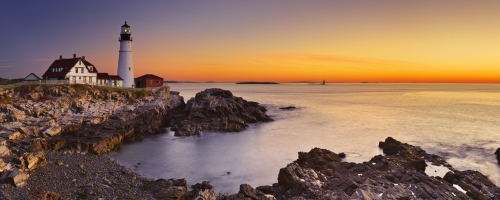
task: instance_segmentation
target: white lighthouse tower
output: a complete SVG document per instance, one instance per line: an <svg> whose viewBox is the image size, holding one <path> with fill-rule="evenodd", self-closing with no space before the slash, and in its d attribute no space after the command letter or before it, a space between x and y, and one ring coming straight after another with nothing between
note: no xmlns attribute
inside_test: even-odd
<svg viewBox="0 0 500 200"><path fill-rule="evenodd" d="M119 58L117 74L123 79L123 83L122 86L125 87L132 87L135 85L134 80L133 66L132 59L132 39L131 34L130 27L125 21L125 23L121 28L121 32L119 42L120 40L120 45Z"/></svg>

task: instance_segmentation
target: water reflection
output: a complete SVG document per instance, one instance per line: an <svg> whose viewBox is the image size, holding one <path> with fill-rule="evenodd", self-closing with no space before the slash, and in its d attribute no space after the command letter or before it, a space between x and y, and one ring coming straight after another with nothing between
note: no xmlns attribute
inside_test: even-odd
<svg viewBox="0 0 500 200"><path fill-rule="evenodd" d="M308 151L315 147L325 148L337 152L346 152L348 162L363 162L379 154L378 142L390 136L401 141L420 146L426 151L446 157L449 163L459 169L471 169L478 170L487 175L498 185L500 171L493 152L500 146L498 141L500 129L500 88L496 85L472 84L342 84L316 85L294 84L266 85L244 85L212 83L208 84L170 84L172 90L180 91L186 100L197 92L207 88L218 87L231 90L234 95L262 103L269 110L269 114L276 121L251 125L247 131L235 133L204 133L198 137L175 137L170 133L146 138L141 142L122 145L122 149L112 155L123 164L130 167L136 166L138 172L150 177L159 178L187 178L189 185L208 180L213 184L218 192L237 192L240 183L248 183L253 186L268 185L276 182L279 169L296 159L298 151ZM284 111L277 108L292 105L299 109Z"/></svg>

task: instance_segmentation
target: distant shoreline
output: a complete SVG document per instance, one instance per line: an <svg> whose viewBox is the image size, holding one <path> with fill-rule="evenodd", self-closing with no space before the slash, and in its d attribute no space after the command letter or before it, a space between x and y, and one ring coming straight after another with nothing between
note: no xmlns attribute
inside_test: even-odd
<svg viewBox="0 0 500 200"><path fill-rule="evenodd" d="M235 84L278 84L280 83L274 82L238 82Z"/></svg>

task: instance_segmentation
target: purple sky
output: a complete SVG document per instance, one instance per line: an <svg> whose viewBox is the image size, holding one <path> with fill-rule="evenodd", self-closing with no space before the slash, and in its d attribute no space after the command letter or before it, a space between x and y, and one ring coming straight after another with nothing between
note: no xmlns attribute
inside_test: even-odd
<svg viewBox="0 0 500 200"><path fill-rule="evenodd" d="M303 80L351 82L367 81L382 82L498 82L500 78L500 16L498 0L470 1L427 0L413 1L385 0L356 0L307 1L299 0L273 1L208 1L202 0L178 1L119 1L115 0L97 1L0 1L0 78L23 78L31 72L41 76L52 62L61 55L65 57L84 56L100 71L115 74L118 60L119 38L120 27L126 20L131 27L133 41L133 58L135 77L151 72L168 80L217 81L298 81Z"/></svg>

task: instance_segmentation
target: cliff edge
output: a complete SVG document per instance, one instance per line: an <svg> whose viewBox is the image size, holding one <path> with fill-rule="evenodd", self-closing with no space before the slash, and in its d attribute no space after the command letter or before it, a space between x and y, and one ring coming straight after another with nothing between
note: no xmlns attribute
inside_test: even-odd
<svg viewBox="0 0 500 200"><path fill-rule="evenodd" d="M166 122L166 116L168 111L183 104L182 97L170 94L169 87L156 88L151 91L101 87L82 85L28 85L10 89L0 89L0 142L0 181L18 186L24 185L28 176L27 171L46 165L46 150L72 149L78 152L100 154L108 152L125 140L139 139L147 135L159 133Z"/></svg>

